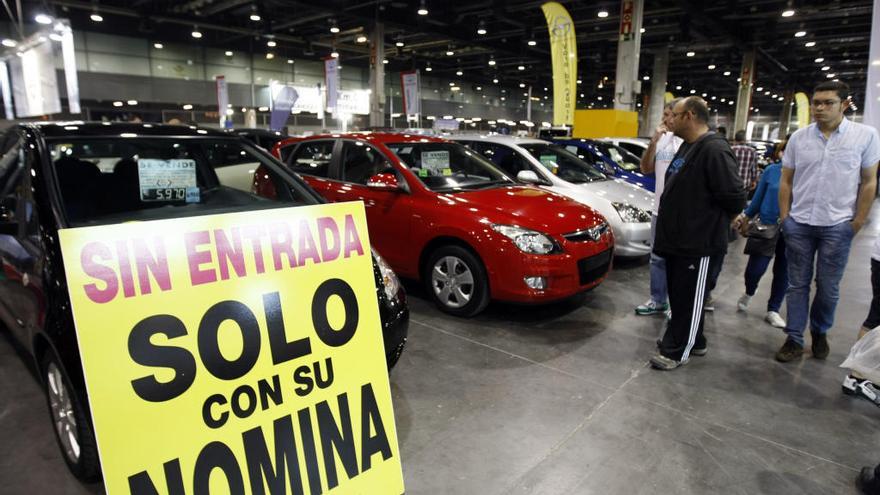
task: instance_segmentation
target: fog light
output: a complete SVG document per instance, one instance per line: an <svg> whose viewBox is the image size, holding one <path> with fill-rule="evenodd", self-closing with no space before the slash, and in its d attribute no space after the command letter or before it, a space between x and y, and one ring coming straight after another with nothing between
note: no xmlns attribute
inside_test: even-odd
<svg viewBox="0 0 880 495"><path fill-rule="evenodd" d="M546 281L546 277L525 277L524 280L527 286L532 289L536 289L541 290L546 289L547 285Z"/></svg>

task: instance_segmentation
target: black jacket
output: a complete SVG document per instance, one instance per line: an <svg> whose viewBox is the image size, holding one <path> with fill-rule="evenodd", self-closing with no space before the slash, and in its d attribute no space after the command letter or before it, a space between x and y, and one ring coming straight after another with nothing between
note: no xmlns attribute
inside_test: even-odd
<svg viewBox="0 0 880 495"><path fill-rule="evenodd" d="M709 133L691 144L685 143L680 147L669 167L666 184L660 200L653 251L661 256L690 256L699 257L727 253L728 233L731 219L743 210L747 195L737 169L736 159L727 141L716 133Z"/></svg>

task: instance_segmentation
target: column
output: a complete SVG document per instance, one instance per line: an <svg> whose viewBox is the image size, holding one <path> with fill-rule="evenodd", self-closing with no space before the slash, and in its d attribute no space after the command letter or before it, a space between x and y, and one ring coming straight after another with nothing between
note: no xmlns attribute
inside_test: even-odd
<svg viewBox="0 0 880 495"><path fill-rule="evenodd" d="M371 34L370 45L370 127L384 127L385 105L386 100L384 91L385 87L384 80L385 79L383 59L384 59L384 24L376 22Z"/></svg>
<svg viewBox="0 0 880 495"><path fill-rule="evenodd" d="M783 139L788 134L790 125L793 103L794 91L790 90L786 90L784 93L783 107L780 116L780 126L778 135L779 139Z"/></svg>
<svg viewBox="0 0 880 495"><path fill-rule="evenodd" d="M741 70L739 88L736 101L736 108L733 128L731 134L735 134L738 130L745 130L749 115L749 111L754 82L754 72L756 52L752 49L745 53Z"/></svg>
<svg viewBox="0 0 880 495"><path fill-rule="evenodd" d="M616 70L614 110L634 111L637 109L638 95L641 91L641 81L638 74L641 33L644 0L621 0L621 8L617 62Z"/></svg>
<svg viewBox="0 0 880 495"><path fill-rule="evenodd" d="M639 134L643 136L651 136L656 128L660 125L665 104L665 97L669 59L669 49L664 47L654 53L654 60L653 69L651 77L651 91L645 128Z"/></svg>
<svg viewBox="0 0 880 495"><path fill-rule="evenodd" d="M875 5L872 14L872 20L869 53L869 61L867 67L867 78L866 93L864 97L864 106L863 123L870 125L876 128L880 128L880 10L875 1ZM858 98L856 98L856 104L859 105Z"/></svg>

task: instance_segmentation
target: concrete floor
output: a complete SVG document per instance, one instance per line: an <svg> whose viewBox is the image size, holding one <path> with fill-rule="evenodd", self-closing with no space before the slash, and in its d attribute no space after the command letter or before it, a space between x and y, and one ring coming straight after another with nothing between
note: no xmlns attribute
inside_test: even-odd
<svg viewBox="0 0 880 495"><path fill-rule="evenodd" d="M646 261L619 262L607 282L579 301L534 308L492 304L486 313L468 321L442 315L411 286L412 321L408 346L391 378L407 494L458 494L817 493L855 494L852 482L860 466L880 462L880 408L842 395L839 387L845 372L838 368L853 342L870 300L869 251L880 226L880 208L874 208L874 221L857 237L843 283L835 327L831 333L831 355L825 362L806 357L801 361L783 365L772 360L783 335L761 321L770 281L765 279L748 313L737 313L735 303L742 290L743 240L733 244L715 293L717 310L707 316L706 331L710 348L707 357L694 357L688 365L672 372L658 372L647 367L663 318L634 316L632 307L647 298L648 272ZM56 447L41 390L5 337L0 342L0 492L14 494L57 493L102 493L101 485L83 486L69 475Z"/></svg>

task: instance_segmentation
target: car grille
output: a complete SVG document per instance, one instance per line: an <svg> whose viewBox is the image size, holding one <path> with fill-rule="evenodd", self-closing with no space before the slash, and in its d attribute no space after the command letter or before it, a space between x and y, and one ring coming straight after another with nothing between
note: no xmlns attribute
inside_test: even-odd
<svg viewBox="0 0 880 495"><path fill-rule="evenodd" d="M591 257L582 259L577 262L580 282L581 285L587 285L603 277L608 271L612 257L613 249L608 249L600 253Z"/></svg>
<svg viewBox="0 0 880 495"><path fill-rule="evenodd" d="M607 232L609 227L607 223L604 222L600 224L590 228L562 235L566 240L574 242L584 242L591 241L596 242Z"/></svg>

